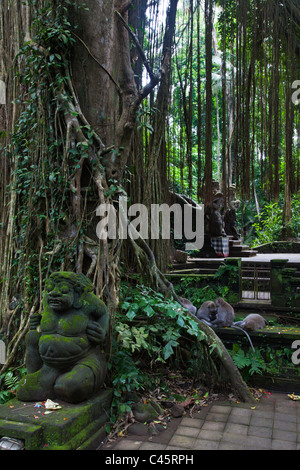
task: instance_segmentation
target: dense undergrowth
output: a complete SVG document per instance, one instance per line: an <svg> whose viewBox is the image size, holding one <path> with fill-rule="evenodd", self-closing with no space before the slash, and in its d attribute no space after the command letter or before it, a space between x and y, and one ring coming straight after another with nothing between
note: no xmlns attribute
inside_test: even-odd
<svg viewBox="0 0 300 470"><path fill-rule="evenodd" d="M116 428L117 424L130 416L132 403L136 398L146 401L153 398L163 404L167 402L188 404L188 408L196 410L209 400L221 396L229 396L238 401L238 396L234 397L228 379L214 356L214 344L209 348L204 340L204 333L198 328L197 324L178 303L172 300L165 300L162 295L142 285L129 286L124 283L121 290L121 302L115 318L111 358L106 386L113 387L113 400L108 432ZM229 352L246 382L255 374L275 373L290 362L291 351L274 351L268 346L258 347L254 353L245 343L237 341ZM27 370L23 366L14 370L10 369L1 375L0 404L14 397L19 380Z"/></svg>

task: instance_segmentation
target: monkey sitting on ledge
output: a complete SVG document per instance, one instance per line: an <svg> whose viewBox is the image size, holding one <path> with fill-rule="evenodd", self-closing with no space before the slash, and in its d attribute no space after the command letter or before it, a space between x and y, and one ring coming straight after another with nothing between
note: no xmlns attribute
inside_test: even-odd
<svg viewBox="0 0 300 470"><path fill-rule="evenodd" d="M204 320L207 322L211 322L216 319L217 308L215 303L211 301L205 301L198 310L196 315L199 320Z"/></svg>
<svg viewBox="0 0 300 470"><path fill-rule="evenodd" d="M185 298L181 297L179 297L180 300L183 307L187 309L192 315L195 315L197 311L196 307L191 303L191 301Z"/></svg>
<svg viewBox="0 0 300 470"><path fill-rule="evenodd" d="M234 325L238 326L243 329L249 331L253 331L265 328L265 326L269 324L268 323L261 315L257 314L249 314L244 320L237 322L234 323Z"/></svg>
<svg viewBox="0 0 300 470"><path fill-rule="evenodd" d="M219 328L226 327L232 327L240 330L244 332L247 337L253 351L255 351L251 340L246 330L242 328L234 323L234 310L232 306L220 297L215 300L214 304L216 308L215 318L213 320L212 317L213 313L210 313L208 305L205 306L208 318L204 318L204 316L200 311L204 312L204 304L200 308L197 313L197 318L202 321L203 321L210 326ZM206 302L205 304L209 304L211 302Z"/></svg>
<svg viewBox="0 0 300 470"><path fill-rule="evenodd" d="M211 324L218 327L229 327L233 325L234 319L234 310L232 306L223 299L223 298L220 297L215 300L216 309L217 308L215 321L214 319Z"/></svg>

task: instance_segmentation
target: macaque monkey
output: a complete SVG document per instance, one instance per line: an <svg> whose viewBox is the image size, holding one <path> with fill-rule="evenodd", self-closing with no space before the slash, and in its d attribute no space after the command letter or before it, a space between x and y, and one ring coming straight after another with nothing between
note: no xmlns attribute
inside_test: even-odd
<svg viewBox="0 0 300 470"><path fill-rule="evenodd" d="M233 325L234 319L234 310L232 306L223 299L224 298L219 297L219 298L215 300L216 307L217 309L216 316L215 320L211 321L213 326L222 327L229 327Z"/></svg>
<svg viewBox="0 0 300 470"><path fill-rule="evenodd" d="M192 315L196 315L197 310L195 306L187 299L185 298L179 297L180 301L182 306L188 310Z"/></svg>
<svg viewBox="0 0 300 470"><path fill-rule="evenodd" d="M253 331L265 328L265 327L268 323L261 315L257 314L249 314L244 320L234 323L235 326L238 326L243 329L249 331Z"/></svg>
<svg viewBox="0 0 300 470"><path fill-rule="evenodd" d="M214 320L210 321L205 321L209 326L224 327L232 327L240 330L244 332L248 339L253 351L255 351L251 340L247 332L242 328L234 324L234 310L232 306L220 297L215 300L216 310L216 316Z"/></svg>
<svg viewBox="0 0 300 470"><path fill-rule="evenodd" d="M203 320L207 322L211 323L216 317L217 308L215 303L211 301L205 301L198 310L196 315L199 320Z"/></svg>

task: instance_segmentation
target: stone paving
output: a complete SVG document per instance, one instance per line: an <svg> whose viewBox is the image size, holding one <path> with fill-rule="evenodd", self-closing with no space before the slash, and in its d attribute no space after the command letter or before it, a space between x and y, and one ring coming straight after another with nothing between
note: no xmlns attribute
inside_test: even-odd
<svg viewBox="0 0 300 470"><path fill-rule="evenodd" d="M287 394L277 393L265 394L260 401L253 407L242 403L238 404L230 402L215 402L205 407L192 417L186 415L181 418L172 419L167 429L157 436L147 437L130 436L121 438L111 443L107 443L101 450L125 450L129 451L140 450L182 451L211 450L300 450L300 401L292 401Z"/></svg>

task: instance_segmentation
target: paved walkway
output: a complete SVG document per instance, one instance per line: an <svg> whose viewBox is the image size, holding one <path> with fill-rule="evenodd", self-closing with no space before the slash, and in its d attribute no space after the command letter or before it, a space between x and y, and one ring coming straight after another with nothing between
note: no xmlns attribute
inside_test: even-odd
<svg viewBox="0 0 300 470"><path fill-rule="evenodd" d="M300 401L292 401L287 394L272 393L264 395L253 410L249 405L226 402L215 402L205 407L192 418L187 415L182 418L172 419L167 429L157 436L149 437L128 436L107 444L100 450L125 450L129 451L142 450L172 450L176 451L215 450L300 450Z"/></svg>

